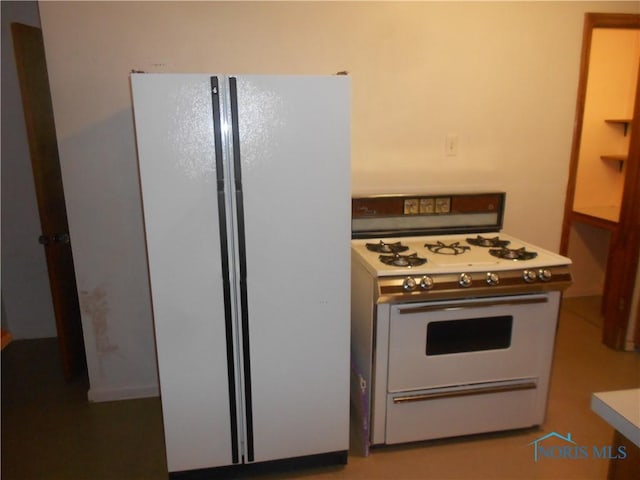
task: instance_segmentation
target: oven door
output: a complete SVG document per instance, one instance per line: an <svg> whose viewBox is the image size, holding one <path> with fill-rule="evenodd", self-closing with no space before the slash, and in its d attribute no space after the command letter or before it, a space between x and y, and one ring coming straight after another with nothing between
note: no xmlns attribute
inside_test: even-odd
<svg viewBox="0 0 640 480"><path fill-rule="evenodd" d="M390 320L388 393L483 382L488 382L539 376L541 370L548 367L553 349L559 303L558 292L548 292L542 294L522 295L398 305L392 307Z"/></svg>
<svg viewBox="0 0 640 480"><path fill-rule="evenodd" d="M397 443L527 427L541 424L544 419L560 297L559 291L537 294L399 305L391 307L390 323L387 406L385 443Z"/></svg>

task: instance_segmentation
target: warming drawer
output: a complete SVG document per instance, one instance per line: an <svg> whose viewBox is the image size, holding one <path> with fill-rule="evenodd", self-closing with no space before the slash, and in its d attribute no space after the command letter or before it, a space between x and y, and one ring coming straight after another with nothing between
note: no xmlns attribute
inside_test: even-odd
<svg viewBox="0 0 640 480"><path fill-rule="evenodd" d="M456 389L434 389L387 395L386 443L390 444L449 437L469 434L529 427L540 424L544 421L545 403L544 394L537 386L537 379L529 378L507 383L498 383L469 386L466 390ZM476 393L470 393L475 389Z"/></svg>

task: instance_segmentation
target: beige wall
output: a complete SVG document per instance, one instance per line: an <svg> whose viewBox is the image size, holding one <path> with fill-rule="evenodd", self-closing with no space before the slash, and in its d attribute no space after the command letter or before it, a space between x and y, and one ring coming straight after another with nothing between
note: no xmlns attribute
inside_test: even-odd
<svg viewBox="0 0 640 480"><path fill-rule="evenodd" d="M558 246L570 151L584 11L639 12L637 2L469 2L355 2L257 2L100 2L40 3L79 286L85 298L102 292L108 308L107 328L114 351L96 351L92 317L83 315L93 398L100 399L149 394L155 386L153 346L128 75L131 70L182 72L328 74L347 69L352 77L352 180L354 193L499 189L508 192L505 230L552 249ZM459 136L459 153L455 158L444 155L445 138L450 132Z"/></svg>

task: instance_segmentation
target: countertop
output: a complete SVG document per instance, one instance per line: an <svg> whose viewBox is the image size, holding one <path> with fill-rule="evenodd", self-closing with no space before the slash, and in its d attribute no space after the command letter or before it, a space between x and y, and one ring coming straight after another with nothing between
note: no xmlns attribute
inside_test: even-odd
<svg viewBox="0 0 640 480"><path fill-rule="evenodd" d="M640 448L640 388L634 389L594 393L592 396L591 405L592 410L600 416L615 429Z"/></svg>

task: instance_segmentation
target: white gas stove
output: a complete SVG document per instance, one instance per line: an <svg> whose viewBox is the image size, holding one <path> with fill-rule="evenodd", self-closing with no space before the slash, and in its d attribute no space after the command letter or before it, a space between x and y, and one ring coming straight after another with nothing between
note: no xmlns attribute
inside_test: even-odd
<svg viewBox="0 0 640 480"><path fill-rule="evenodd" d="M352 255L358 259L371 275L378 277L379 293L376 303L427 300L444 298L553 290L566 287L571 280L569 269L570 260L566 258L508 235L496 231L480 234L467 234L385 238L380 240L358 239L352 241Z"/></svg>
<svg viewBox="0 0 640 480"><path fill-rule="evenodd" d="M352 301L353 411L361 430L355 433L364 440L364 451L369 445L397 443L535 426L544 421L552 356L562 291L571 284L569 259L501 232L505 201L504 193L441 195L397 195L354 198L352 204Z"/></svg>

